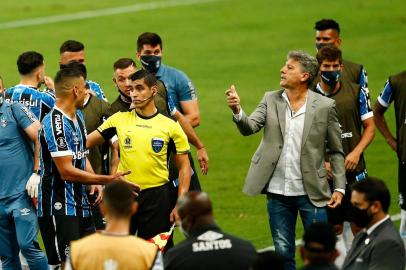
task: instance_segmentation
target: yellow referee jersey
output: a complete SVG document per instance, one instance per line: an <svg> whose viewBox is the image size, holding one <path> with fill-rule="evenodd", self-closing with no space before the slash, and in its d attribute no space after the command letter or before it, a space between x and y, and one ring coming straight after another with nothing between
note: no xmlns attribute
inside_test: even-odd
<svg viewBox="0 0 406 270"><path fill-rule="evenodd" d="M188 140L179 123L169 118L158 112L152 116L147 118L137 114L135 110L127 112L118 112L109 118L97 129L105 139L109 139L115 135L118 136L120 155L120 162L118 167L118 171L124 171L131 170L131 174L127 175L127 179L140 185L141 189L145 189L160 186L168 182L168 171L167 162L169 157L168 153L172 147L177 154L181 154L188 153L189 149Z"/></svg>

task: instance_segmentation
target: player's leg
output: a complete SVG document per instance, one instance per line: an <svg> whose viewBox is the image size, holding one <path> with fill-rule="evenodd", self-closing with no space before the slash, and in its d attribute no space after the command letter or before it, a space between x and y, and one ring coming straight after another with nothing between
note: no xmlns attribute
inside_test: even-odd
<svg viewBox="0 0 406 270"><path fill-rule="evenodd" d="M19 253L19 249L17 241L16 233L16 229L12 217L12 212L11 208L9 204L10 198L0 199L0 255L2 263L2 269L6 270L11 269L21 270L21 266L18 253Z"/></svg>
<svg viewBox="0 0 406 270"><path fill-rule="evenodd" d="M399 204L401 209L401 216L400 231L400 235L402 239L406 246L406 193L406 161L403 161L399 160L398 177L399 200Z"/></svg>
<svg viewBox="0 0 406 270"><path fill-rule="evenodd" d="M80 238L82 238L92 234L96 232L95 224L94 220L90 215L89 217L81 218L80 219Z"/></svg>
<svg viewBox="0 0 406 270"><path fill-rule="evenodd" d="M275 251L286 258L284 264L286 270L291 270L296 269L295 262L295 232L298 208L296 206L296 197L292 197L273 194L269 194L267 197L267 207L272 238L275 246Z"/></svg>
<svg viewBox="0 0 406 270"><path fill-rule="evenodd" d="M170 181L168 183L162 186L145 190L141 192L140 196L143 201L139 206L139 210L136 214L138 221L138 230L137 235L142 238L148 240L161 233L170 231L171 223L169 218L170 214L173 209L170 186ZM166 245L166 250L173 246L173 241L171 236Z"/></svg>
<svg viewBox="0 0 406 270"><path fill-rule="evenodd" d="M200 191L202 190L201 187L198 176L197 171L195 168L194 161L192 157L191 153L188 154L190 164L192 169L192 173L191 178L189 190L192 191Z"/></svg>
<svg viewBox="0 0 406 270"><path fill-rule="evenodd" d="M30 269L33 270L48 270L48 263L47 259L45 255L40 248L37 238L38 232L38 227L37 220L36 211L29 197L24 193L17 197L13 203L13 217L15 225L18 244L22 253L26 259Z"/></svg>
<svg viewBox="0 0 406 270"><path fill-rule="evenodd" d="M61 242L56 232L56 225L55 216L45 216L43 217L38 217L38 222L43 242L46 252L48 260L49 269L60 269L61 265L61 245L57 244Z"/></svg>

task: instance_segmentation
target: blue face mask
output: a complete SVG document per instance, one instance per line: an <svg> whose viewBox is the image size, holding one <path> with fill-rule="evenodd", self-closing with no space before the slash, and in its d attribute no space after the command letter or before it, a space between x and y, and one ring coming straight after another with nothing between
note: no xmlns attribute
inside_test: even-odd
<svg viewBox="0 0 406 270"><path fill-rule="evenodd" d="M161 65L161 56L151 55L143 55L140 57L140 61L143 67L148 71L154 74L158 71Z"/></svg>
<svg viewBox="0 0 406 270"><path fill-rule="evenodd" d="M321 77L322 81L331 87L335 87L339 80L341 76L341 71L321 71Z"/></svg>

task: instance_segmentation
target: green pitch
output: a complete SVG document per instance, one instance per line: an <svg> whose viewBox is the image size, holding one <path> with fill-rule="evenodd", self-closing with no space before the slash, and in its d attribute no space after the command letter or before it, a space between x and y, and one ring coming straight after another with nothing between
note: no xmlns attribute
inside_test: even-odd
<svg viewBox="0 0 406 270"><path fill-rule="evenodd" d="M8 87L18 82L16 58L22 51L37 50L45 56L48 74L53 77L58 67L59 46L65 39L78 39L86 45L88 75L90 79L100 83L111 101L118 95L111 81L113 61L121 57L135 57L135 43L137 35L145 31L159 32L164 42L164 63L184 70L192 79L198 90L201 115L201 125L197 130L204 142L210 155L210 170L208 175L200 178L204 190L208 192L213 200L217 222L224 230L252 241L258 249L272 245L267 219L264 196L250 197L243 194L241 190L251 157L259 142L261 135L246 137L240 135L231 120L231 113L225 102L224 92L231 84L235 84L241 97L244 110L249 113L254 109L266 90L279 88L279 71L289 50L300 49L315 54L313 25L315 21L324 18L335 18L342 28L342 47L344 58L364 64L368 72L370 90L373 104L388 75L405 69L406 49L406 20L403 1L396 0L388 2L375 0L367 1L318 1L226 0L185 5L99 17L8 29L0 29L0 73ZM16 1L2 1L0 24L11 21L116 7L118 2L120 6L135 5L133 0L112 1L71 0L68 5L62 1L42 0L34 1L20 0ZM392 192L391 214L398 213L397 198L397 161L395 155L377 132L375 140L366 153L367 164L370 174L385 179ZM387 115L392 131L394 126L393 110L389 109ZM302 237L300 225L296 237ZM177 232L176 241L182 238ZM144 0L136 3L152 3Z"/></svg>

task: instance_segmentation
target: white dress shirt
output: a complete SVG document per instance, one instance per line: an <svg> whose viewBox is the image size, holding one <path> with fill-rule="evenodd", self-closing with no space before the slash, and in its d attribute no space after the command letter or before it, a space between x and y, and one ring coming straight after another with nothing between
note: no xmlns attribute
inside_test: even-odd
<svg viewBox="0 0 406 270"><path fill-rule="evenodd" d="M279 159L272 177L267 190L268 192L288 196L295 196L306 195L304 187L303 178L301 170L300 162L302 139L306 109L307 97L305 102L297 112L294 112L291 108L289 100L285 91L282 95L288 105L286 109L285 116L286 121L285 124L285 135L283 148Z"/></svg>

